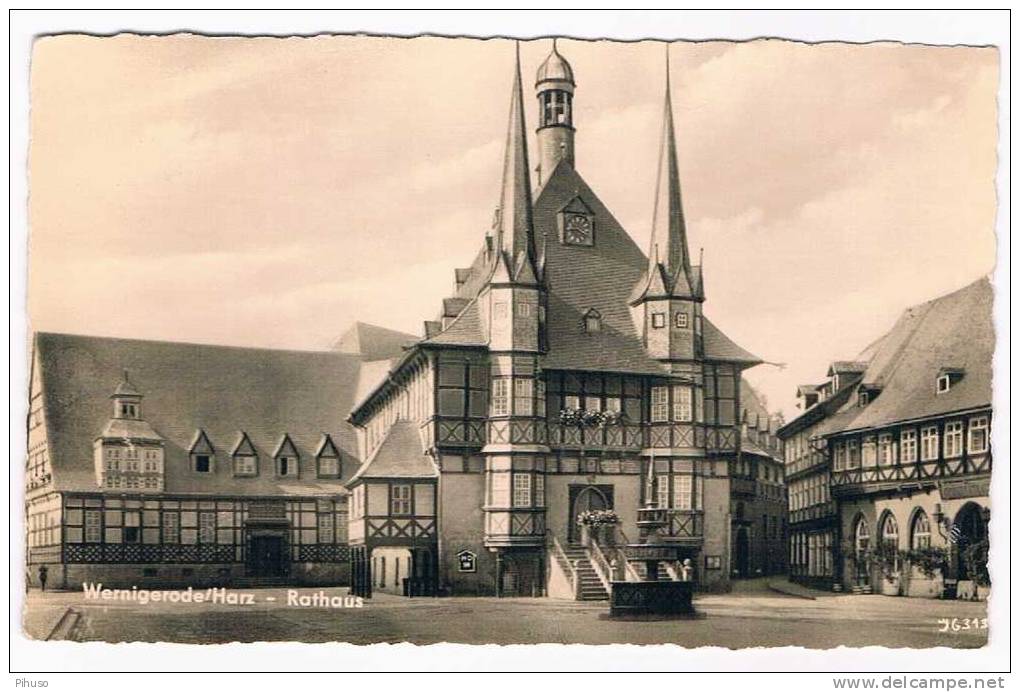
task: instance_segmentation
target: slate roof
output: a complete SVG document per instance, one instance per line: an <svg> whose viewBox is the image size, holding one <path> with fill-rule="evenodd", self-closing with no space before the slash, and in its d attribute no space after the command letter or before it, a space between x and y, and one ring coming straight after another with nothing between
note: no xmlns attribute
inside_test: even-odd
<svg viewBox="0 0 1020 692"><path fill-rule="evenodd" d="M356 321L333 345L333 350L343 353L354 354L374 358L387 358L400 356L402 352L414 344L417 340L416 336L374 325Z"/></svg>
<svg viewBox="0 0 1020 692"><path fill-rule="evenodd" d="M835 432L882 427L898 422L990 406L992 394L992 363L995 345L995 337L992 312L994 296L990 281L986 277L952 293L907 309L894 326L874 348L874 355L863 376L863 381L881 385L881 394L865 407L852 409L855 413ZM965 374L945 393L936 393L936 378L943 367L963 368Z"/></svg>
<svg viewBox="0 0 1020 692"><path fill-rule="evenodd" d="M834 361L830 366L827 375L831 376L835 374L854 373L863 373L867 368L869 364L865 361Z"/></svg>
<svg viewBox="0 0 1020 692"><path fill-rule="evenodd" d="M119 435L124 424L148 426L165 440L166 493L210 493L242 496L343 494L343 481L355 472L357 451L354 429L344 420L353 403L363 356L349 353L287 351L41 333L36 336L35 349L41 376L50 453L56 490L96 490L92 442L105 430ZM141 394L141 421L110 421L113 408L110 399L124 369L130 369L132 382ZM246 432L259 454L260 475L253 478L237 478L232 473L231 453L242 431ZM342 480L317 480L314 458L327 432L341 453ZM288 434L300 457L300 478L275 479L272 454L284 434ZM215 450L216 462L213 474L192 473L188 451L199 429L204 430Z"/></svg>
<svg viewBox="0 0 1020 692"><path fill-rule="evenodd" d="M421 437L416 423L399 419L391 427L377 448L347 483L348 487L362 479L405 478L434 478L438 476L438 470L429 457L424 454Z"/></svg>

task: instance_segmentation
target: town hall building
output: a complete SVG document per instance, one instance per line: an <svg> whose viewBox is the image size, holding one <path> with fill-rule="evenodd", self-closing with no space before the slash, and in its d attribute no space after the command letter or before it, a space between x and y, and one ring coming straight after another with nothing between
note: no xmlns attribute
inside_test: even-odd
<svg viewBox="0 0 1020 692"><path fill-rule="evenodd" d="M531 160L519 55L513 73L502 182L492 226L479 232L479 248L470 266L455 269L452 290L417 337L359 324L327 352L296 352L46 334L35 336L31 378L27 504L29 574L47 563L51 582L70 587L87 578L127 584L258 583L349 584L355 593L544 595L604 599L612 579L641 579L647 566L628 562L626 547L649 535L638 511L661 510L655 540L668 547L661 574L672 577L685 560L700 589L726 589L735 566L733 541L759 535L782 546L785 498L775 428L767 412L756 413L748 443L742 372L762 361L727 337L706 313L706 277L691 256L681 195L668 69L650 247L643 253L576 169L575 75L555 45L536 74L537 156ZM731 479L735 473L763 481L739 492L762 493L762 530L735 530ZM779 572L784 551L746 547L739 560ZM617 521L595 533L587 518L597 516Z"/></svg>

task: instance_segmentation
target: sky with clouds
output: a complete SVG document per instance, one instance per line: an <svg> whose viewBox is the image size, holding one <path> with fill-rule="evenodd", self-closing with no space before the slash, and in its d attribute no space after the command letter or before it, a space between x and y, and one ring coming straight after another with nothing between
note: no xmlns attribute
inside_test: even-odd
<svg viewBox="0 0 1020 692"><path fill-rule="evenodd" d="M513 57L512 42L459 39L132 37L61 36L39 39L34 46L31 80L29 314L35 330L299 349L324 349L355 320L418 333L451 289L454 268L470 264L497 204ZM692 252L704 247L708 315L744 348L787 367L758 366L747 374L771 403L791 417L796 384L820 380L829 361L853 356L891 326L902 309L967 284L994 269L997 53L990 48L825 44L765 41L673 43L670 54L681 178ZM560 41L560 49L575 68L576 167L641 247L648 244L664 81L664 47L658 42ZM534 40L521 45L526 93L551 44ZM528 97L528 124L536 121L535 101Z"/></svg>

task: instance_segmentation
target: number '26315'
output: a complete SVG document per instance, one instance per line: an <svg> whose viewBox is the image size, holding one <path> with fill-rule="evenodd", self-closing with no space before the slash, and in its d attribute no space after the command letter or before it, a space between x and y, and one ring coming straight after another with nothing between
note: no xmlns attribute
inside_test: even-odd
<svg viewBox="0 0 1020 692"><path fill-rule="evenodd" d="M983 630L988 628L987 618L938 618L939 632L956 632L970 630Z"/></svg>

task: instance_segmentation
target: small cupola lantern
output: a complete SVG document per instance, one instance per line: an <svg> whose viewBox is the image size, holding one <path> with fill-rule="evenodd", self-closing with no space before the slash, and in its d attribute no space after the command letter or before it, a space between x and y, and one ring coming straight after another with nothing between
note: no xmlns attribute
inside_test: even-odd
<svg viewBox="0 0 1020 692"><path fill-rule="evenodd" d="M114 403L114 410L113 417L119 419L129 419L136 420L141 419L140 403L143 396L139 390L131 383L127 369L123 373L123 378L111 396Z"/></svg>
<svg viewBox="0 0 1020 692"><path fill-rule="evenodd" d="M144 419L141 409L142 393L131 381L125 369L122 379L110 397L114 405L113 415L106 423L94 441L94 463L97 485L104 490L112 490L120 492L161 492L164 488L164 438Z"/></svg>

